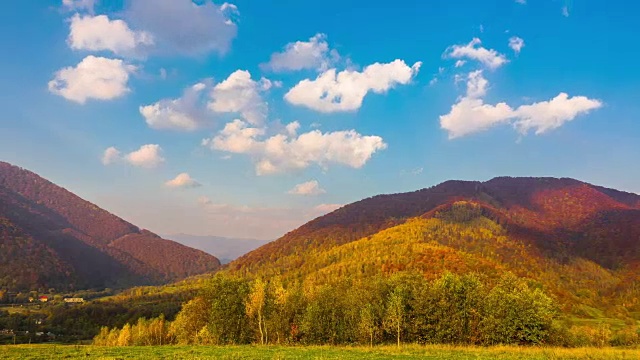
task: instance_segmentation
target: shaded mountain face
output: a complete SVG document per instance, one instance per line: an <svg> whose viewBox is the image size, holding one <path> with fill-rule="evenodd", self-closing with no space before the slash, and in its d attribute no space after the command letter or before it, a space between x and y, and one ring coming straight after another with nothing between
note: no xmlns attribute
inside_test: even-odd
<svg viewBox="0 0 640 360"><path fill-rule="evenodd" d="M215 257L205 253L159 237L150 232L137 227L31 172L0 161L0 287L12 290L22 290L55 288L61 290L113 287L118 288L136 285L165 283L217 269L221 264Z"/></svg>
<svg viewBox="0 0 640 360"><path fill-rule="evenodd" d="M520 178L500 177L484 182L462 181L448 181L433 187L409 193L376 196L353 203L308 223L277 240L249 253L230 264L231 269L249 271L292 263L286 258L311 251L320 252L373 235L381 231L403 223L410 218L422 216L430 217L438 207L448 206L458 201L470 201L491 211L491 218L500 222L510 234L533 246L545 254L561 261L578 256L591 260L605 268L614 269L636 262L640 260L640 196L584 183L577 180L564 178Z"/></svg>
<svg viewBox="0 0 640 360"><path fill-rule="evenodd" d="M217 257L224 264L228 263L249 252L271 241L272 240L264 240L220 237L218 236L199 236L184 234L175 234L173 235L164 235L165 238L173 240L190 247L204 251Z"/></svg>

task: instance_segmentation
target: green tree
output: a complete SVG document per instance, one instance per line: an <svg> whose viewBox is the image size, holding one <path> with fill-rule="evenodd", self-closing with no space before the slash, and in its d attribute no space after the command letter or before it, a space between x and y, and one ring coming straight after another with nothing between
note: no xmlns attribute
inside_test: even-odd
<svg viewBox="0 0 640 360"><path fill-rule="evenodd" d="M325 344L334 344L347 342L352 340L352 331L355 330L355 323L350 322L351 318L348 315L348 304L346 300L347 293L344 287L333 285L322 285L314 294L310 294L301 325L301 330L303 334L303 340L308 343Z"/></svg>
<svg viewBox="0 0 640 360"><path fill-rule="evenodd" d="M484 295L482 285L475 275L466 275L462 276L446 273L430 284L425 284L419 288L419 296L415 297L412 303L414 325L411 329L416 332L415 337L419 342L448 343L472 343L477 336L477 329L482 308L481 300Z"/></svg>
<svg viewBox="0 0 640 360"><path fill-rule="evenodd" d="M483 339L486 344L541 344L547 340L553 321L557 314L557 310L552 300L539 289L531 289L524 280L517 277L511 273L507 273L502 277L497 285L489 292L484 305L484 315L480 325Z"/></svg>
<svg viewBox="0 0 640 360"><path fill-rule="evenodd" d="M397 342L397 346L400 347L401 341L401 335L404 329L407 316L407 292L405 288L401 286L397 286L389 295L387 302L384 327L390 332L395 334Z"/></svg>
<svg viewBox="0 0 640 360"><path fill-rule="evenodd" d="M249 327L245 304L249 290L248 284L245 280L222 274L218 274L209 281L204 290L204 296L210 303L209 332L213 343L219 344L247 343L250 337Z"/></svg>
<svg viewBox="0 0 640 360"><path fill-rule="evenodd" d="M379 315L377 314L376 309L373 304L367 303L361 308L360 313L360 320L358 324L359 328L359 333L367 338L370 346L373 347L374 339L377 335L381 327Z"/></svg>

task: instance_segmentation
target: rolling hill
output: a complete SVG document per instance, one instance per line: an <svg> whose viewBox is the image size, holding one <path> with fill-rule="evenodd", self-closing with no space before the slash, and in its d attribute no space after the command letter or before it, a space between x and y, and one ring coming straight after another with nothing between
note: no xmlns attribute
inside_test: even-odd
<svg viewBox="0 0 640 360"><path fill-rule="evenodd" d="M160 284L215 270L221 265L217 258L208 254L162 238L146 230L141 229L29 171L0 161L0 287L13 291L55 288L59 290L68 290L107 287L118 288L147 284Z"/></svg>
<svg viewBox="0 0 640 360"><path fill-rule="evenodd" d="M428 278L434 278L448 271L456 273L479 273L491 283L507 270L535 282L558 298L566 311L579 315L607 310L609 316L621 318L640 317L640 304L638 300L640 257L640 196L564 178L516 178L500 177L485 182L449 181L430 188L408 193L376 196L353 203L310 222L276 240L243 256L228 266L229 272L248 277L279 277L284 280L318 285L345 278L365 278L404 271L418 271Z"/></svg>

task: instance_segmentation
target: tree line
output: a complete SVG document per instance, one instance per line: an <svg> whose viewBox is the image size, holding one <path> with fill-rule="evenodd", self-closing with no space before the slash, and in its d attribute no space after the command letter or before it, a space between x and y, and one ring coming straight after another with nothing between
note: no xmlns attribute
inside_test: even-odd
<svg viewBox="0 0 640 360"><path fill-rule="evenodd" d="M236 344L358 344L371 346L383 343L423 343L495 345L500 344L533 345L549 344L566 346L575 345L627 345L638 343L638 327L629 327L613 334L608 327L593 328L573 326L560 319L560 313L554 300L535 284L509 273L505 274L494 284L490 284L474 274L459 275L447 273L432 281L425 280L423 276L415 273L399 273L389 277L376 277L365 281L344 279L320 286L301 283L284 285L278 278L248 280L220 273L211 279L198 296L185 303L173 322L166 321L163 316L151 320L141 319L120 329L104 327L94 339L96 345L117 346L183 344L217 345Z"/></svg>

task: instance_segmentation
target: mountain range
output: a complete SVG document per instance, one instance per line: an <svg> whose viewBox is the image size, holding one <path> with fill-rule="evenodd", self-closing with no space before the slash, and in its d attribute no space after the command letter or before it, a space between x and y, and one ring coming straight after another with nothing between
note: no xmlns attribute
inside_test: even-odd
<svg viewBox="0 0 640 360"><path fill-rule="evenodd" d="M279 279L283 284L300 283L313 287L346 279L361 280L403 272L419 273L432 280L449 271L458 274L475 273L491 284L507 271L526 279L555 297L565 313L581 318L606 317L631 321L640 321L640 195L602 187L567 178L526 178L500 177L485 181L450 181L413 192L375 196L348 205L315 219L275 240L258 247L259 241L176 235L174 239L231 259L255 246L253 250L222 267L215 257L140 229L28 171L0 162L0 287L13 289L40 287L82 288L166 283L194 275L219 271L246 278ZM143 297L170 291L170 298L181 301L203 285L201 276L171 286L145 290ZM133 292L121 298L130 303L137 295Z"/></svg>
<svg viewBox="0 0 640 360"><path fill-rule="evenodd" d="M16 291L54 288L58 291L107 287L120 288L148 284L162 284L218 269L221 265L218 259L204 252L164 239L149 231L141 229L29 171L0 161L0 288Z"/></svg>

